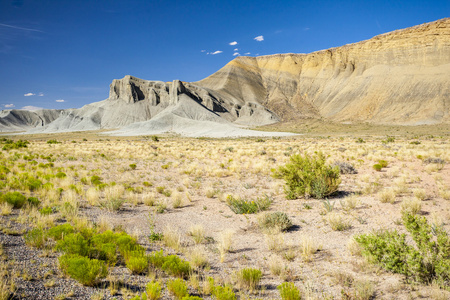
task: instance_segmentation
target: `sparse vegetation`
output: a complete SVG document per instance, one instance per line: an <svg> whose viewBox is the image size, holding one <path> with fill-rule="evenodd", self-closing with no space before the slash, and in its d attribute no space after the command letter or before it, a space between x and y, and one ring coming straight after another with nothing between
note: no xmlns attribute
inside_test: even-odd
<svg viewBox="0 0 450 300"><path fill-rule="evenodd" d="M39 136L21 148L11 148L0 153L0 228L6 248L0 247L0 272L7 283L3 289L16 297L33 298L35 294L24 286L44 285L43 294L51 298L78 298L80 286L74 283L74 292L62 286L61 274L90 287L95 298L116 297L147 299L170 297L166 283L177 278L188 280L185 284L193 294L182 298L236 299L245 297L295 299L297 289L301 298L329 298L340 294L348 299L372 299L379 296L405 298L409 296L448 299L446 266L444 230L448 235L449 188L448 183L448 141L446 137L414 137L420 144L410 144L411 137L395 133L395 141L383 144L384 138L364 136L365 144L354 144L356 137L303 136L293 138L265 139L263 143L253 139L220 140L168 137L156 144L149 139L130 139L111 142L94 138L81 142L82 138L55 137L61 144L49 144ZM291 162L291 155L318 157L317 148L328 154L322 156L325 165L336 162L329 168L339 170L339 193L329 195L320 200L286 201L283 189L285 181L270 177ZM359 257L369 251L353 238L352 234L364 232L379 234L372 228L385 228L380 231L405 233L406 250L400 247L402 239L395 235L387 235L394 245L389 248L400 252L388 256L381 246L387 243L377 241L377 251L384 253L380 261L391 259L389 263L373 262L378 266L371 266ZM239 279L235 266L239 265L255 268L265 275L253 290ZM419 242L403 227L402 213L419 218L426 218L430 228L417 234ZM397 283L389 273L378 276L385 265L396 266L405 272L407 280ZM292 296L283 296L280 289L269 288L284 281L292 283ZM374 171L372 165L386 162L380 173ZM323 277L332 279L333 284L318 284ZM237 214L230 209L230 199L235 200ZM348 270L348 275L336 275L335 270ZM395 265L394 258L405 258ZM295 197L314 197L307 193ZM215 282L210 283L209 276L215 276ZM341 253L352 254L343 259ZM351 168L360 173L355 176Z"/></svg>

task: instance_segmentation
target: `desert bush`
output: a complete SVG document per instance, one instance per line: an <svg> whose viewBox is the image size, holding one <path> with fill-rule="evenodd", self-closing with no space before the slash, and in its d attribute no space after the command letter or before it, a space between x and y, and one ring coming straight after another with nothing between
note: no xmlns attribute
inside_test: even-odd
<svg viewBox="0 0 450 300"><path fill-rule="evenodd" d="M244 268L237 273L237 280L238 284L240 287L244 287L251 291L253 291L257 288L262 277L262 271L258 269L248 268Z"/></svg>
<svg viewBox="0 0 450 300"><path fill-rule="evenodd" d="M446 231L440 227L433 227L429 225L425 217L421 217L406 213L402 217L405 226L412 238L415 245L407 244L407 239L405 234L400 234L396 231L389 231L385 230L367 234L360 235L354 238L362 248L362 255L368 258L369 261L376 264L389 271L402 274L415 281L429 284L434 282L442 287L448 287L450 283L450 239Z"/></svg>
<svg viewBox="0 0 450 300"><path fill-rule="evenodd" d="M373 170L374 169L379 172L381 171L383 167L381 166L383 165L376 163L378 164L374 164L373 166Z"/></svg>
<svg viewBox="0 0 450 300"><path fill-rule="evenodd" d="M56 243L55 249L66 254L72 254L82 256L88 256L90 250L88 240L80 233L73 233L67 235Z"/></svg>
<svg viewBox="0 0 450 300"><path fill-rule="evenodd" d="M59 142L55 139L51 139L53 140L49 140L48 139L47 144L58 144L62 142Z"/></svg>
<svg viewBox="0 0 450 300"><path fill-rule="evenodd" d="M163 250L159 250L161 251L156 251L151 253L148 258L151 265L157 268L162 268L163 265L165 261L165 257L163 253Z"/></svg>
<svg viewBox="0 0 450 300"><path fill-rule="evenodd" d="M280 285L276 288L279 290L281 299L284 300L299 300L301 299L301 295L299 289L295 286L293 282L285 282Z"/></svg>
<svg viewBox="0 0 450 300"><path fill-rule="evenodd" d="M331 228L336 231L344 231L351 228L351 224L346 220L342 217L342 215L335 213L332 213L328 214L327 220Z"/></svg>
<svg viewBox="0 0 450 300"><path fill-rule="evenodd" d="M54 176L57 178L61 179L67 177L67 175L63 172L59 172Z"/></svg>
<svg viewBox="0 0 450 300"><path fill-rule="evenodd" d="M24 204L25 204L27 199L24 195L19 192L7 192L7 193L0 196L0 201L2 202L6 202L12 205L14 209L15 208L22 208Z"/></svg>
<svg viewBox="0 0 450 300"><path fill-rule="evenodd" d="M170 255L166 257L165 258L164 262L161 268L166 272L174 276L180 277L181 278L185 278L188 276L191 269L189 262L185 261L181 259L176 255Z"/></svg>
<svg viewBox="0 0 450 300"><path fill-rule="evenodd" d="M357 174L357 171L353 165L349 163L340 161L336 161L330 166L333 167L339 167L340 173L341 174Z"/></svg>
<svg viewBox="0 0 450 300"><path fill-rule="evenodd" d="M285 231L292 227L292 222L286 214L287 213L281 212L275 212L271 213L266 213L259 221L259 225L264 229L270 231Z"/></svg>
<svg viewBox="0 0 450 300"><path fill-rule="evenodd" d="M251 214L266 210L268 209L273 201L268 195L263 198L258 198L255 200L249 200L237 198L237 199L229 195L227 198L227 203L230 208L234 213L239 214Z"/></svg>
<svg viewBox="0 0 450 300"><path fill-rule="evenodd" d="M212 288L212 295L218 300L236 300L236 296L232 288L229 286L228 285L224 286L217 285Z"/></svg>
<svg viewBox="0 0 450 300"><path fill-rule="evenodd" d="M405 213L416 214L420 212L422 208L422 202L420 199L414 198L406 198L402 201L401 206L401 211Z"/></svg>
<svg viewBox="0 0 450 300"><path fill-rule="evenodd" d="M108 271L105 263L99 260L77 255L66 254L59 257L59 265L61 269L64 273L68 275L72 278L78 281L82 284L88 286L93 286L97 284L101 279L106 277Z"/></svg>
<svg viewBox="0 0 450 300"><path fill-rule="evenodd" d="M326 161L325 156L321 153L311 156L307 154L303 156L299 154L290 156L290 162L274 171L273 172L274 177L279 178L283 178L286 182L285 192L288 199L295 199L301 196L309 196L315 198L323 198L336 192L341 181L339 168L326 165Z"/></svg>
<svg viewBox="0 0 450 300"><path fill-rule="evenodd" d="M127 259L125 261L126 266L132 273L133 274L142 274L148 271L149 262L148 261L148 257L145 253L144 251L134 250L136 251L132 251L127 255Z"/></svg>
<svg viewBox="0 0 450 300"><path fill-rule="evenodd" d="M32 206L36 206L35 207L39 206L41 202L38 198L34 197L31 197L27 198L27 203Z"/></svg>
<svg viewBox="0 0 450 300"><path fill-rule="evenodd" d="M380 197L380 202L385 203L389 203L393 204L395 202L396 198L396 194L394 190L392 189L384 189L379 193Z"/></svg>
<svg viewBox="0 0 450 300"><path fill-rule="evenodd" d="M388 162L385 160L378 160L378 164L381 165L382 168L386 168L388 166Z"/></svg>
<svg viewBox="0 0 450 300"><path fill-rule="evenodd" d="M30 230L24 237L25 243L30 246L37 248L43 248L45 244L46 238L45 234L43 230L39 228L37 228Z"/></svg>
<svg viewBox="0 0 450 300"><path fill-rule="evenodd" d="M64 224L58 225L49 229L47 233L47 236L52 238L56 241L58 241L62 239L66 236L75 232L73 226L68 223L66 223Z"/></svg>
<svg viewBox="0 0 450 300"><path fill-rule="evenodd" d="M147 299L152 300L156 300L160 299L161 295L161 286L159 282L151 281L153 282L149 282L146 286L146 289Z"/></svg>
<svg viewBox="0 0 450 300"><path fill-rule="evenodd" d="M131 170L135 170L137 167L137 165L135 164L130 164L129 166Z"/></svg>
<svg viewBox="0 0 450 300"><path fill-rule="evenodd" d="M177 278L179 279L170 280L167 282L167 286L169 293L173 295L175 298L180 299L188 295L188 292L186 284L184 281L184 280Z"/></svg>

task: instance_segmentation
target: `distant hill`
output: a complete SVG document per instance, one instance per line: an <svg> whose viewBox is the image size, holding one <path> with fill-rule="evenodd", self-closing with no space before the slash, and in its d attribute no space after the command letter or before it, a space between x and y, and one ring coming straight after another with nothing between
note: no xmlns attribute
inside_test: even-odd
<svg viewBox="0 0 450 300"><path fill-rule="evenodd" d="M51 132L105 129L118 129L114 134L135 135L171 132L194 136L211 135L216 131L225 135L252 135L239 127L266 125L282 121L299 122L308 117L344 123L365 122L374 124L411 125L450 123L450 17L441 20L383 34L365 41L307 54L280 54L256 57L237 57L217 72L200 81L190 83L178 81L170 82L148 81L129 76L111 82L109 99L87 105L79 109L56 111L31 112L15 110L2 111L0 115L0 130L28 130L32 132Z"/></svg>

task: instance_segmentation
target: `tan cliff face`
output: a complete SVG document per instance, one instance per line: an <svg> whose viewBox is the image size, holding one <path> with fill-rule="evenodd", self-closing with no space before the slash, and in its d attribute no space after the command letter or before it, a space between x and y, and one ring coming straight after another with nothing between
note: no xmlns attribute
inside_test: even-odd
<svg viewBox="0 0 450 300"><path fill-rule="evenodd" d="M284 120L293 120L303 117L324 118L340 122L352 122L359 121L389 124L428 124L449 122L450 88L450 18L445 19L377 36L369 40L308 54L283 54L258 57L238 57L216 73L196 84L213 89L227 96L256 101L273 111Z"/></svg>
<svg viewBox="0 0 450 300"><path fill-rule="evenodd" d="M38 132L50 132L128 128L126 132L147 134L152 131L159 132L173 131L184 135L189 127L196 131L207 128L213 133L216 124L222 124L222 131L229 131L242 125L253 126L272 124L279 121L302 122L305 117L344 123L366 122L374 124L407 125L450 123L450 17L433 22L380 35L365 41L307 54L279 54L257 57L238 57L210 76L200 81L190 83L176 80L172 82L148 81L127 75L121 79L116 79L111 83L109 99L93 103L80 108L45 113L44 118L37 114L18 111L3 111L0 115L0 131L34 128Z"/></svg>

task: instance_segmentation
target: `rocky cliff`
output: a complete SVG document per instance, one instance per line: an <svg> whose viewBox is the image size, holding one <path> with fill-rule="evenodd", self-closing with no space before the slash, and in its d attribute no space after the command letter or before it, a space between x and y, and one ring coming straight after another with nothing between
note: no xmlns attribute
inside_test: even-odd
<svg viewBox="0 0 450 300"><path fill-rule="evenodd" d="M238 57L213 75L195 84L216 91L224 98L244 99L261 104L274 112L283 120L294 120L304 117L323 118L340 122L367 122L381 124L402 124L407 125L449 122L450 90L450 18L380 35L369 40L308 54L282 54L258 57Z"/></svg>
<svg viewBox="0 0 450 300"><path fill-rule="evenodd" d="M269 124L281 121L301 121L305 118L315 118L337 122L366 122L376 124L394 124L409 125L450 123L450 17L433 22L380 35L365 41L307 54L280 54L257 57L238 57L210 76L200 81L190 83L177 80L171 82L149 81L130 76L114 80L110 86L109 99L87 105L79 109L72 109L39 115L31 112L5 111L0 114L0 129L20 130L35 127L34 132L47 132L104 129L119 129L122 134L147 134L170 131L187 134L188 128L195 130L207 126L213 131L215 124L220 124L222 132L242 125L253 126Z"/></svg>

